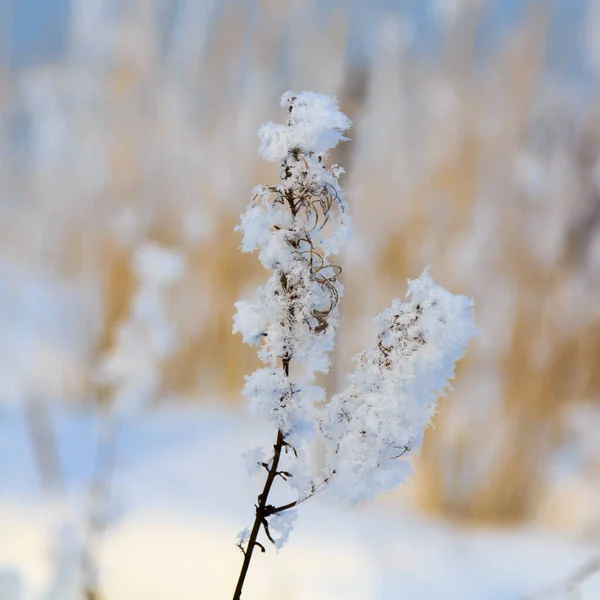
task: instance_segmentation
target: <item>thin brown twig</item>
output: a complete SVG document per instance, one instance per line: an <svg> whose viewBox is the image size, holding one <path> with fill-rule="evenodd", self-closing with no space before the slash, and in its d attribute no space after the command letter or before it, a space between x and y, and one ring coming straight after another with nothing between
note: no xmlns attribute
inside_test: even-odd
<svg viewBox="0 0 600 600"><path fill-rule="evenodd" d="M273 457L262 492L258 495L258 502L256 506L255 518L244 554L244 559L238 580L232 600L240 600L243 587L250 564L255 546L259 546L264 553L264 546L258 543L257 540L260 530L269 515L267 508L268 497L275 479L279 462L281 457L281 453L285 443L284 436L281 430L278 430L275 444ZM289 376L289 359L283 360L283 368L286 376Z"/></svg>

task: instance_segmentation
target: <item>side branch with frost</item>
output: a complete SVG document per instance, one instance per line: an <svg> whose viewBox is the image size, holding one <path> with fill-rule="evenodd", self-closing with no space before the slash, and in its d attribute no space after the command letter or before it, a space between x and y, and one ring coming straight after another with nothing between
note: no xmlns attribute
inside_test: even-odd
<svg viewBox="0 0 600 600"><path fill-rule="evenodd" d="M341 268L328 260L352 234L347 207L338 179L344 170L336 165L326 167L328 152L343 140L352 123L338 110L336 99L311 92L287 93L282 96L282 106L288 109L287 125L266 124L259 130L260 154L266 160L280 163L280 184L255 187L252 199L237 228L242 234L242 252L257 251L261 263L270 273L267 282L259 288L252 299L236 303L233 331L241 333L245 343L259 346L259 357L266 366L247 377L243 392L253 409L272 421L278 431L271 453L258 448L246 453L250 469L266 471L264 487L257 499L253 526L240 534L238 545L245 557L233 597L239 600L255 547L265 552L260 533L279 548L286 542L296 516L294 507L320 492L350 504L393 488L404 479L408 466L400 457L420 445L425 430L435 410L436 399L448 388L456 361L463 356L468 341L475 332L470 298L455 296L436 285L426 271L409 285L407 302L397 300L376 319L377 337L373 345L357 357L355 371L348 377L348 388L325 403L325 391L313 383L316 373L327 373L339 318L338 305L344 291L339 280ZM327 452L322 473L310 474L306 459L307 448L317 435L324 439ZM269 503L269 495L278 477L289 484L295 491L292 501L278 507Z"/></svg>

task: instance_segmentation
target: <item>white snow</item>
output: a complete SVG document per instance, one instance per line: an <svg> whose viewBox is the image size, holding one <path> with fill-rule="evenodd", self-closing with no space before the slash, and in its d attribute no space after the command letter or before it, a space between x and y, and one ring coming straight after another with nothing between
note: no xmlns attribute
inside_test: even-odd
<svg viewBox="0 0 600 600"><path fill-rule="evenodd" d="M293 101L294 107L287 126L271 123L263 125L259 131L260 146L259 151L264 160L274 162L283 160L290 149L296 147L305 152L312 151L318 154L323 154L336 146L339 142L347 140L342 133L350 128L351 122L345 115L338 110L338 104L335 98L319 93L305 91L300 93L288 92L281 97L281 106L287 108Z"/></svg>
<svg viewBox="0 0 600 600"><path fill-rule="evenodd" d="M269 430L249 416L205 407L201 410L161 410L125 423L121 430L116 473L112 493L123 507L123 516L107 532L101 551L100 578L108 600L190 600L200 598L229 598L243 558L235 544L237 532L251 523L258 479L248 479L241 453L265 438ZM401 598L424 600L519 600L565 579L598 549L532 529L498 530L466 529L421 518L407 511L398 500L350 510L331 508L314 499L298 508L301 517L289 543L281 552L266 542L267 553L254 556L243 600L395 600ZM55 546L55 532L69 513L85 489L91 468L98 423L91 415L57 411L54 418L69 483L70 502L40 496L20 412L11 404L0 409L0 454L11 459L0 461L0 590L10 589L13 595L0 595L3 600L39 600L53 578L51 549ZM599 574L582 585L580 600L600 598Z"/></svg>

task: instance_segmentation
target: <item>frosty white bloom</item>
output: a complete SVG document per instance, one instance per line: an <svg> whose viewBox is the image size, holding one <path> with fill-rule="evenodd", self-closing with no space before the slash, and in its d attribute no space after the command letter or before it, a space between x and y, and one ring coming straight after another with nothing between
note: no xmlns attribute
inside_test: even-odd
<svg viewBox="0 0 600 600"><path fill-rule="evenodd" d="M243 456L249 475L255 474L263 469L264 465L268 463L269 460L261 446L246 450L243 454Z"/></svg>
<svg viewBox="0 0 600 600"><path fill-rule="evenodd" d="M256 345L260 344L261 339L266 335L267 322L267 316L265 313L264 307L255 302L239 301L235 303L236 312L234 316L233 333L241 333L245 344Z"/></svg>
<svg viewBox="0 0 600 600"><path fill-rule="evenodd" d="M273 455L267 460L259 450L247 454L251 469L267 467L268 477L265 492L258 497L255 521L250 538L239 541L247 565L256 544L257 523L263 527L270 540L279 548L288 539L295 517L289 506L280 512L267 505L268 495L275 476L290 481L303 499L311 485L304 446L312 434L314 423L318 422L318 406L325 399L322 388L310 384L317 372L326 373L329 368L329 352L333 347L335 330L339 322L338 303L344 291L338 279L341 269L328 261L328 256L338 251L351 232L346 205L337 179L344 170L335 165L327 169L324 160L329 150L346 139L343 134L350 126L350 120L338 110L336 99L310 92L295 93L289 92L282 96L282 106L289 107L287 125L268 124L259 129L260 153L266 161L281 161L280 181L278 185L256 187L236 230L242 233L241 249L245 252L257 251L260 262L270 273L266 283L259 287L252 299L237 302L232 331L241 333L246 344L261 344L259 357L267 366L248 376L242 392L249 400L251 408L273 421L278 431ZM293 360L295 381L290 380L289 366ZM246 576L243 568L240 583Z"/></svg>
<svg viewBox="0 0 600 600"><path fill-rule="evenodd" d="M289 380L282 368L266 368L257 370L252 374L246 377L246 383L242 391L243 395L250 400L251 408L256 411L268 416L275 415L276 422L283 427L287 413L286 409L292 394L292 388ZM278 418L277 413L282 413L284 416Z"/></svg>
<svg viewBox="0 0 600 600"><path fill-rule="evenodd" d="M243 548L247 542L250 535L250 530L249 528L245 528L238 533L237 538L237 546Z"/></svg>
<svg viewBox="0 0 600 600"><path fill-rule="evenodd" d="M270 418L281 431L287 434L300 431L305 428L310 428L310 424L315 416L315 404L324 400L324 393L321 387L308 385L299 387L292 384L282 368L267 368L258 370L246 377L246 383L241 393L249 400L251 409Z"/></svg>
<svg viewBox="0 0 600 600"><path fill-rule="evenodd" d="M235 231L241 231L243 235L241 250L245 252L249 252L268 244L273 232L273 228L279 224L283 225L284 223L291 224L291 215L280 205L276 205L269 202L269 198L270 194L267 187L257 186L253 191L253 199L251 204L247 208L246 212L241 215L240 225L235 228Z"/></svg>
<svg viewBox="0 0 600 600"><path fill-rule="evenodd" d="M406 303L397 299L375 320L378 332L377 341L357 358L355 371L349 376L349 386L345 391L333 397L325 409L321 427L328 441L327 462L328 487L333 494L351 502L374 497L378 493L390 490L403 480L407 472L408 464L400 459L403 454L420 446L424 432L435 410L436 401L445 391L454 375L455 364L464 354L468 340L476 333L472 311L473 302L465 296L451 294L434 283L426 271L418 279L409 281Z"/></svg>
<svg viewBox="0 0 600 600"><path fill-rule="evenodd" d="M323 160L329 150L345 139L343 132L350 127L350 121L338 109L336 99L310 92L295 93L289 92L282 96L282 105L290 108L287 125L270 124L260 129L261 153L266 160L281 160L281 182L275 186L259 186L253 190L253 196L236 229L242 233L242 251L257 251L261 264L272 272L266 283L258 289L253 298L236 303L233 331L241 333L247 344L263 344L258 356L269 367L247 378L244 394L250 399L253 408L274 419L280 429L288 433L307 422L314 396L309 400L303 389L292 388L279 364L293 360L302 381L310 382L318 372L327 373L330 364L329 356L339 318L337 304L344 290L338 280L340 268L328 262L327 256L340 248L351 232L346 203L337 178L344 170L336 165L327 169ZM327 237L323 232L327 224Z"/></svg>
<svg viewBox="0 0 600 600"><path fill-rule="evenodd" d="M341 141L346 141L343 132L349 129L351 125L350 120L338 110L338 104L335 98L322 94L311 92L303 92L299 94L288 92L281 97L281 107L289 107L293 105L287 126L270 123L263 125L259 131L260 144L259 152L265 161L280 161L284 159L290 149L297 148L303 152L325 153L336 146Z"/></svg>
<svg viewBox="0 0 600 600"><path fill-rule="evenodd" d="M297 518L297 510L287 510L287 511L275 514L269 518L269 529L270 533L273 538L273 542L277 549L281 549L287 542L290 534L293 529L294 524Z"/></svg>

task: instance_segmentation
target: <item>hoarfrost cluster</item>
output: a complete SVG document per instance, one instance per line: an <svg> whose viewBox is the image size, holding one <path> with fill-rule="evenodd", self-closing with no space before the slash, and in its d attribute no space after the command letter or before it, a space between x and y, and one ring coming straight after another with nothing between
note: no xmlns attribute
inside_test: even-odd
<svg viewBox="0 0 600 600"><path fill-rule="evenodd" d="M277 429L277 440L271 453L258 447L246 453L249 469L268 473L264 491L257 498L255 526L241 534L239 543L246 560L237 586L240 591L254 546L264 549L257 539L260 528L279 549L288 538L297 513L292 509L323 489L331 497L350 504L392 489L401 482L409 468L401 456L419 447L439 397L443 395L453 377L455 364L464 354L468 341L475 333L471 299L451 294L434 283L426 269L419 278L409 282L406 302L396 299L376 320L376 341L356 358L356 368L348 378L348 387L327 402L323 388L313 384L316 373L327 373L339 319L338 304L344 291L339 280L341 268L329 260L352 234L348 211L338 179L344 170L338 166L326 167L328 152L342 141L351 124L332 97L310 92L285 93L280 101L289 113L287 125L266 124L259 130L260 154L266 161L280 161L280 184L257 187L237 229L242 235L241 250L257 253L261 263L271 274L251 299L237 302L233 330L242 334L244 342L259 346L259 357L266 366L247 376L243 392L253 410L271 420ZM297 491L293 501L277 508L267 503L267 497L278 475ZM306 449L314 438L323 440L327 455L320 473L309 473Z"/></svg>
<svg viewBox="0 0 600 600"><path fill-rule="evenodd" d="M336 494L351 501L371 498L380 492L388 491L401 482L406 473L407 463L396 459L412 449L420 446L424 431L434 413L437 398L443 394L454 374L455 363L463 356L468 340L476 333L472 318L472 301L464 296L455 296L434 283L426 270L420 278L409 282L407 303L395 298L390 307L376 317L377 341L356 359L356 368L348 378L349 385L345 391L334 396L324 409L321 428L327 441L327 476Z"/></svg>
<svg viewBox="0 0 600 600"><path fill-rule="evenodd" d="M338 177L344 171L337 167L327 168L324 163L328 151L344 138L342 132L350 126L349 120L338 111L335 101L323 95L306 92L296 96L288 92L282 100L292 108L287 126L271 124L260 129L261 155L270 160L282 159L280 184L255 188L253 200L241 218L242 249L245 253L257 250L261 264L272 272L266 284L260 287L252 299L236 303L237 312L234 318L234 332L240 332L247 344L263 343L258 356L270 367L270 372L255 376L256 381L248 382L251 389L263 390L257 384L270 378L274 386L289 386L286 376L276 370L281 360L303 365L303 380L311 381L318 372L327 373L330 364L328 355L334 344L334 331L339 319L337 304L344 290L338 280L340 268L328 262L328 255L338 251L352 232Z"/></svg>
<svg viewBox="0 0 600 600"><path fill-rule="evenodd" d="M269 527L271 532L275 532L274 541L273 542L277 549L282 548L288 540L294 524L297 518L297 510L288 510L288 511L277 513L269 520Z"/></svg>

